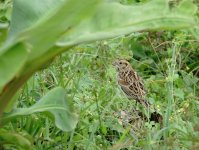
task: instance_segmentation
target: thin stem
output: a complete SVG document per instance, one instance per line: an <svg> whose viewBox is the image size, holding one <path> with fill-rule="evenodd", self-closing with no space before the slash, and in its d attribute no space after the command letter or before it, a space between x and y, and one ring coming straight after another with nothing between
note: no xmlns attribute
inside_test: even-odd
<svg viewBox="0 0 199 150"><path fill-rule="evenodd" d="M167 96L167 108L164 119L164 127L168 129L166 131L165 129L164 136L165 140L168 136L169 138L169 129L168 131L169 125L169 119L172 113L172 111L174 107L174 88L173 83L174 85L174 79L176 64L176 43L174 43L174 46L172 50L173 50L172 54L171 63L168 69L169 71L167 79L168 79L167 82L166 86L167 86L168 91Z"/></svg>

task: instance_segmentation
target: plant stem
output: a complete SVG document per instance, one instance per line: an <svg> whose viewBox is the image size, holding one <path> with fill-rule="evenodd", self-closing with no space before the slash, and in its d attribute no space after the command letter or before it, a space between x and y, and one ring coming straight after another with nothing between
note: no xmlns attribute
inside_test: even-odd
<svg viewBox="0 0 199 150"><path fill-rule="evenodd" d="M168 90L167 97L167 107L164 119L164 127L167 128L164 133L164 138L165 140L168 136L169 138L169 119L171 115L172 111L174 107L174 85L173 87L174 81L175 70L176 64L176 43L174 43L174 46L172 50L172 54L171 63L168 69L169 69L167 84L166 85Z"/></svg>

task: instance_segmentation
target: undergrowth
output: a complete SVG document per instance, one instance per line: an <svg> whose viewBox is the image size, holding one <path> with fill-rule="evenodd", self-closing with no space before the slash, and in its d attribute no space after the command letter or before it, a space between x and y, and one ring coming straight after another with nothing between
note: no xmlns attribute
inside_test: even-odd
<svg viewBox="0 0 199 150"><path fill-rule="evenodd" d="M160 149L164 148L171 149L197 149L199 146L199 134L198 123L199 117L198 110L198 75L198 43L184 32L168 32L163 31L159 32L145 32L117 38L111 40L101 41L91 44L86 44L78 46L63 54L56 58L49 68L35 74L19 92L19 100L18 105L21 107L27 107L33 104L37 101L48 91L58 85L64 87L68 99L74 107L75 112L79 115L79 121L75 130L69 133L62 132L55 127L50 120L46 119L44 115L32 115L11 123L8 127L15 131L19 131L25 134L33 136L35 145L38 149L48 149L53 147L56 149L119 149L123 148L130 149ZM158 110L164 117L164 124L162 128L159 124L151 123L147 122L143 123L138 121L139 126L136 126L136 122L130 122L128 118L134 117L131 111L135 105L135 101L129 101L121 91L118 86L116 80L116 73L111 63L118 58L124 58L129 60L133 66L143 79L147 90L147 98Z"/></svg>

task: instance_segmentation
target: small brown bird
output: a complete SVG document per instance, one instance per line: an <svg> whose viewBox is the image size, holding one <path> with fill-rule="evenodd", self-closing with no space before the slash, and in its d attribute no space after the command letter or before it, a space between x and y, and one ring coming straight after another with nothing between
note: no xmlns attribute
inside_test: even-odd
<svg viewBox="0 0 199 150"><path fill-rule="evenodd" d="M146 92L144 88L144 85L141 78L140 78L135 70L134 70L129 62L123 59L122 59L115 61L113 64L115 67L118 73L117 78L118 83L120 86L123 92L127 95L128 99L134 99L139 103L143 106L148 109L150 108L150 103L146 100L145 95L146 97ZM156 108L154 113L153 111L149 119L151 121L155 121L156 123L160 123L162 127L163 117L163 116L157 112ZM141 112L138 114L144 118L146 117L141 113ZM137 111L136 109L135 111Z"/></svg>
<svg viewBox="0 0 199 150"><path fill-rule="evenodd" d="M118 83L120 86L123 92L127 95L128 99L135 99L137 104L137 102L144 106L145 108L149 108L150 105L149 102L146 101L145 98L146 93L144 89L144 85L141 79L138 75L136 71L134 70L129 62L123 59L121 59L116 61L112 64L115 66L117 73L118 71L117 79Z"/></svg>

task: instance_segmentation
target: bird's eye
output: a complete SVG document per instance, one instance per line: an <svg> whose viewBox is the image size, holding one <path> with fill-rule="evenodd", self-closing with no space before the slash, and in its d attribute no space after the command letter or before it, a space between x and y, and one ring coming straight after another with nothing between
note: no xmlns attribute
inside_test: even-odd
<svg viewBox="0 0 199 150"><path fill-rule="evenodd" d="M119 62L119 64L122 64L122 62Z"/></svg>

